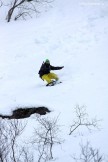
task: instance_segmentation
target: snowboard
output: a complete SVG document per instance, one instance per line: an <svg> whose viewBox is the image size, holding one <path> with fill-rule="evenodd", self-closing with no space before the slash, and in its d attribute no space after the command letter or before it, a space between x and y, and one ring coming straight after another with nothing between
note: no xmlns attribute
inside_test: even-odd
<svg viewBox="0 0 108 162"><path fill-rule="evenodd" d="M54 81L52 82L47 84L46 86L54 86L63 82L59 81Z"/></svg>

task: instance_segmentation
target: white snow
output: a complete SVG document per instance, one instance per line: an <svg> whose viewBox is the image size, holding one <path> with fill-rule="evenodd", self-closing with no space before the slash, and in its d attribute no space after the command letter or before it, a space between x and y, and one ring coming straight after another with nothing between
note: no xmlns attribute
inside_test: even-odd
<svg viewBox="0 0 108 162"><path fill-rule="evenodd" d="M0 24L0 114L10 114L12 110L19 106L47 106L52 112L46 115L52 117L60 114L59 123L63 125L62 137L66 139L62 147L63 149L57 147L55 153L58 158L56 161L61 162L66 162L64 161L72 162L71 153L77 152L77 147L81 139L84 141L89 140L93 145L101 150L104 154L108 155L108 125L107 127L108 119L107 109L108 107L108 53L107 55L108 47L108 3L105 1L95 1L95 4L89 1L60 0L53 3L53 8L48 11L36 19L6 23L2 21ZM77 104L81 106L85 105L87 111L91 118L96 117L102 120L101 124L102 130L98 132L93 132L92 134L86 133L84 137L73 137L68 135L69 127L72 124L74 109ZM53 66L64 66L64 69L55 72L63 83L52 87L46 87L44 82L39 78L38 73L40 67L42 63L47 57ZM32 120L32 123L36 122Z"/></svg>

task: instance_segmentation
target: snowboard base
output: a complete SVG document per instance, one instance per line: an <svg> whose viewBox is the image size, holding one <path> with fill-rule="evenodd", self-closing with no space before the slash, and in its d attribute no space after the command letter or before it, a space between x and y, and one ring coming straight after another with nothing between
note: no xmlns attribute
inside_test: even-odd
<svg viewBox="0 0 108 162"><path fill-rule="evenodd" d="M52 82L47 84L46 86L54 86L63 82L59 81L54 81Z"/></svg>

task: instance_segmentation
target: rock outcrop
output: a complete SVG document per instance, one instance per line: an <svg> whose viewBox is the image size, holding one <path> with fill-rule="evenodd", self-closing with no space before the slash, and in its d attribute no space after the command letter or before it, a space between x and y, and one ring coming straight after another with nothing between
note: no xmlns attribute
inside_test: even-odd
<svg viewBox="0 0 108 162"><path fill-rule="evenodd" d="M3 119L7 118L8 119L21 119L30 117L31 115L36 113L42 115L44 115L50 112L50 111L48 108L44 107L25 107L23 108L19 108L15 109L12 113L12 115L1 115L0 113L0 117Z"/></svg>

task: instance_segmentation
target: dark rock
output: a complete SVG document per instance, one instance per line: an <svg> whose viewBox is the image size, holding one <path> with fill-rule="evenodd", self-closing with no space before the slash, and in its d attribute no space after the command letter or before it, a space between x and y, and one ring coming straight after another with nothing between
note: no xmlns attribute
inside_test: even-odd
<svg viewBox="0 0 108 162"><path fill-rule="evenodd" d="M18 108L12 112L12 115L8 116L10 115L0 115L1 118L3 119L7 118L8 119L21 119L30 117L31 115L36 113L41 115L45 115L45 114L50 112L50 110L48 108L44 107L36 107L38 108L34 107L25 107L23 108Z"/></svg>

